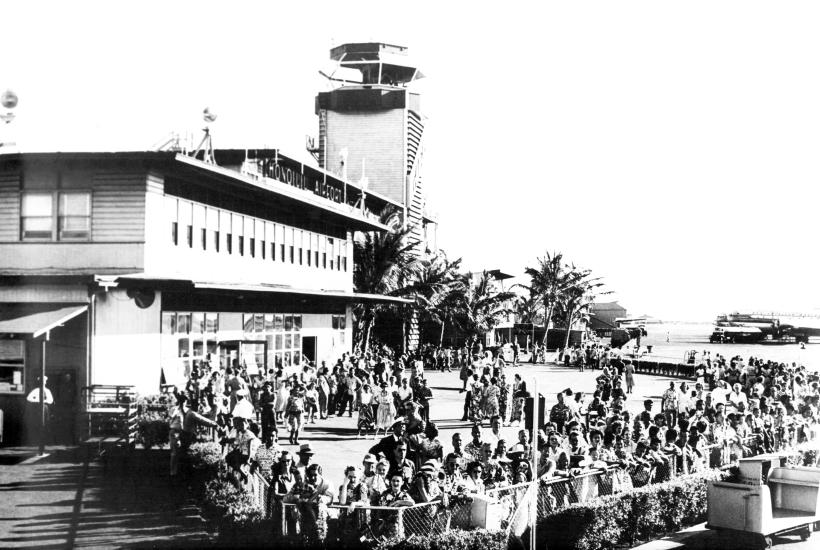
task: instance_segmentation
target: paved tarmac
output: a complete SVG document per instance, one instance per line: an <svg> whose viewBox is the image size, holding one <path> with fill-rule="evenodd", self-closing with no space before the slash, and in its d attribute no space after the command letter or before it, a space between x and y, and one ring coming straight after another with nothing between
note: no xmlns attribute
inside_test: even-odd
<svg viewBox="0 0 820 550"><path fill-rule="evenodd" d="M49 449L52 455L33 463L0 466L0 548L99 548L182 547L197 548L209 545L210 537L197 508L186 500L186 490L169 486L167 474L167 459L156 453L136 453L144 458L140 464L132 464L127 469L140 472L136 475L114 468L105 471L102 462L84 463L74 449ZM1 454L5 459L12 454L6 450Z"/></svg>
<svg viewBox="0 0 820 550"><path fill-rule="evenodd" d="M318 420L316 424L308 424L301 439L300 443L309 443L316 453L314 461L322 465L325 476L334 482L341 481L346 465L360 465L364 455L374 443L371 435L369 439L356 439L356 412L351 419L347 416ZM443 445L446 453L450 451L452 434L457 431L462 433L463 443L469 442L471 423L462 421L465 394L459 391L462 387L458 372L425 372L434 396L431 407L431 417L440 431L439 438ZM505 374L510 383L517 372L527 384L528 390L533 394L535 381L538 380L538 392L545 396L547 415L550 408L557 402L556 393L567 388L587 393L586 403L592 401L592 393L596 385L595 378L601 374L600 370L580 372L576 369L553 364L527 364L516 367L507 367ZM634 414L643 411L643 400L650 397L656 401L655 411L660 409L660 397L672 379L660 376L635 374L636 384L634 392L627 397L626 408ZM516 442L518 427L506 426L502 430L510 446ZM286 429L280 426L280 445L294 452L299 448L288 443ZM485 421L484 428L489 432L489 425ZM673 379L678 383L682 380Z"/></svg>

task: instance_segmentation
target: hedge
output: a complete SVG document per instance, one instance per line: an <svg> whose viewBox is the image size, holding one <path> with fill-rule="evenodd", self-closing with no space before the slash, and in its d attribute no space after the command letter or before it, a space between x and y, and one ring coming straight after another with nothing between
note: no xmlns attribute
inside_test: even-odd
<svg viewBox="0 0 820 550"><path fill-rule="evenodd" d="M329 539L323 542L307 541L303 538L294 536L268 539L268 547L274 547L278 550L333 550L342 548L346 550L508 550L508 534L503 531L489 531L481 529L474 530L453 530L448 532L425 536L414 535L408 538L371 541L358 539L341 541Z"/></svg>
<svg viewBox="0 0 820 550"><path fill-rule="evenodd" d="M173 404L173 398L167 394L156 394L158 395L140 396L136 402L137 408L137 442L147 449L154 447L161 447L168 444L170 431L168 417L168 410Z"/></svg>
<svg viewBox="0 0 820 550"><path fill-rule="evenodd" d="M546 541L548 548L564 548L576 550L592 550L613 548L619 545L633 546L637 541L654 539L666 533L680 530L683 526L698 523L704 519L707 508L707 487L709 481L724 479L730 474L715 470L682 476L667 482L646 486L624 493L599 498L587 503L573 505L538 521L539 540Z"/></svg>

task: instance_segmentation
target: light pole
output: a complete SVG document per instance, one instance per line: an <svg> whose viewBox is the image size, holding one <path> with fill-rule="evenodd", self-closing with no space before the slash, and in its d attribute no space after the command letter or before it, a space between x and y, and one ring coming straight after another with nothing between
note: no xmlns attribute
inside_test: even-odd
<svg viewBox="0 0 820 550"><path fill-rule="evenodd" d="M2 110L0 110L0 122L1 120L6 128L14 120L15 114L11 111L18 105L18 97L12 90L6 89L0 96L0 106L2 106ZM0 150L4 147L11 147L17 145L12 141L0 141Z"/></svg>

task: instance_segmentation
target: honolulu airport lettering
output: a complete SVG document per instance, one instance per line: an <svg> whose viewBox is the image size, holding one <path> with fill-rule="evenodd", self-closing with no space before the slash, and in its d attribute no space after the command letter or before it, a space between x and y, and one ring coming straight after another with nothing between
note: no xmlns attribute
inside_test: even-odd
<svg viewBox="0 0 820 550"><path fill-rule="evenodd" d="M301 173L289 167L280 164L271 158L256 159L261 174L265 177L277 180L300 189L312 191L316 195L341 204L344 200L344 194L343 190L337 186L318 178Z"/></svg>

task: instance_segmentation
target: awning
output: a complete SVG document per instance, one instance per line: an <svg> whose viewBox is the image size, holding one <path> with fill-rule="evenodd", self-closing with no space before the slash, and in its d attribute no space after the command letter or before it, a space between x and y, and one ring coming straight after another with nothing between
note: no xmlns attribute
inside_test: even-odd
<svg viewBox="0 0 820 550"><path fill-rule="evenodd" d="M87 310L87 305L78 305L43 308L44 304L0 304L0 335L7 334L25 337L36 338L71 320Z"/></svg>
<svg viewBox="0 0 820 550"><path fill-rule="evenodd" d="M213 281L202 281L141 273L136 273L122 276L96 276L97 282L103 286L147 286L151 285L161 288L169 288L173 290L212 290L246 292L254 292L337 298L350 302L365 302L407 304L413 304L415 300L377 294L349 292L341 290L311 289L297 288L289 286L258 283L233 283Z"/></svg>
<svg viewBox="0 0 820 550"><path fill-rule="evenodd" d="M290 287L259 284L241 284L198 282L194 282L195 289L210 289L276 293L308 295L345 299L352 302L373 302L407 304L411 304L415 301L408 299L376 294L348 292L329 290L323 290L301 289Z"/></svg>

